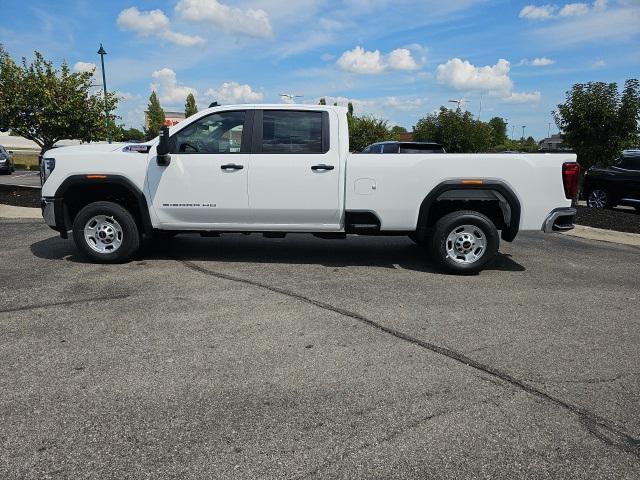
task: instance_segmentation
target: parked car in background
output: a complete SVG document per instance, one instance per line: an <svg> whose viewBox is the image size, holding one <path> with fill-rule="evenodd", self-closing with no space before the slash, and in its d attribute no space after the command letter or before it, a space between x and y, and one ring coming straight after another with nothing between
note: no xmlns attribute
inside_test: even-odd
<svg viewBox="0 0 640 480"><path fill-rule="evenodd" d="M419 142L387 141L372 144L363 149L362 153L418 153L422 154L427 153L446 153L442 145L434 142Z"/></svg>
<svg viewBox="0 0 640 480"><path fill-rule="evenodd" d="M623 154L617 164L609 167L591 167L585 174L582 192L589 208L612 208L618 205L628 205L640 210L640 150L627 150Z"/></svg>
<svg viewBox="0 0 640 480"><path fill-rule="evenodd" d="M15 171L15 167L12 155L6 150L4 146L0 145L0 174L10 174Z"/></svg>

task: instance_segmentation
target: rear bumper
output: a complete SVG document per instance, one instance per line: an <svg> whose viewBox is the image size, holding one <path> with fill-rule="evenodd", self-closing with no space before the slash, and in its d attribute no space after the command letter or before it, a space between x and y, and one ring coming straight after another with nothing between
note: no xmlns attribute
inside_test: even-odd
<svg viewBox="0 0 640 480"><path fill-rule="evenodd" d="M577 213L576 208L570 207L558 208L550 212L542 226L542 230L546 233L557 231L567 231L574 228L574 220Z"/></svg>

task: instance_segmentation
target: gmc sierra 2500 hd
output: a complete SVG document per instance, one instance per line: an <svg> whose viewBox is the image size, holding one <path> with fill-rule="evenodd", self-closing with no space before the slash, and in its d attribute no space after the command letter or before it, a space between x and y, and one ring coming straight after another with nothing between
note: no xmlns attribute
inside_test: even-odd
<svg viewBox="0 0 640 480"><path fill-rule="evenodd" d="M137 251L142 237L164 236L177 232L199 232L207 236L224 232L259 232L271 237L298 232L329 238L341 238L349 234L372 235L405 235L427 248L438 267L452 273L474 273L486 266L498 252L499 240L512 241L520 230L566 230L572 228L579 170L574 154L406 154L382 155L350 154L347 112L343 107L280 104L220 106L205 110L172 127L163 129L159 137L145 144L97 144L59 148L46 152L42 164L42 206L45 222L66 238L70 229L78 249L95 261L109 263L126 261Z"/></svg>

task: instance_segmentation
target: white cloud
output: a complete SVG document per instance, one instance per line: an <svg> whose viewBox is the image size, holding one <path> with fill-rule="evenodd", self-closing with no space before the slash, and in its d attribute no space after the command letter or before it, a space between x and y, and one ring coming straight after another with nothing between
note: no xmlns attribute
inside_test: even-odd
<svg viewBox="0 0 640 480"><path fill-rule="evenodd" d="M255 91L247 84L240 84L236 82L225 82L217 89L211 88L205 92L205 96L209 97L221 104L230 104L253 103L261 101L264 97L264 93Z"/></svg>
<svg viewBox="0 0 640 480"><path fill-rule="evenodd" d="M197 95L197 91L193 88L178 84L175 72L172 69L166 68L152 72L152 76L155 82L151 84L150 88L158 94L162 103L172 105L176 105L184 103L188 94Z"/></svg>
<svg viewBox="0 0 640 480"><path fill-rule="evenodd" d="M353 50L345 51L338 60L336 65L343 70L354 73L367 74L376 74L381 73L386 69L382 62L382 56L379 50L371 51L365 51L361 46L356 46Z"/></svg>
<svg viewBox="0 0 640 480"><path fill-rule="evenodd" d="M327 61L333 61L331 60L335 59L335 55L329 53L325 53L321 55L321 60L326 62Z"/></svg>
<svg viewBox="0 0 640 480"><path fill-rule="evenodd" d="M464 61L458 58L453 58L446 63L438 66L436 70L436 78L438 82L452 87L457 90L476 90L493 92L498 94L501 92L510 92L513 85L509 76L510 68L510 64L507 60L501 59L493 66L476 67L466 60Z"/></svg>
<svg viewBox="0 0 640 480"><path fill-rule="evenodd" d="M510 68L510 63L503 59L498 60L494 66L477 67L468 62L455 57L446 63L438 66L436 70L436 78L439 83L447 85L459 91L470 91L485 92L493 97L497 97L507 103L535 103L540 101L541 95L540 91L528 92L513 92L513 81L509 78ZM544 57L538 60L540 65L545 64ZM520 64L530 64L525 58Z"/></svg>
<svg viewBox="0 0 640 480"><path fill-rule="evenodd" d="M532 66L547 66L556 63L555 60L550 59L545 57L541 57L539 58L535 58L531 63Z"/></svg>
<svg viewBox="0 0 640 480"><path fill-rule="evenodd" d="M78 73L83 72L87 72L94 73L97 69L97 68L96 64L88 62L84 62L80 61L74 64L73 71Z"/></svg>
<svg viewBox="0 0 640 480"><path fill-rule="evenodd" d="M153 35L159 30L163 31L169 29L170 25L168 17L159 9L141 12L135 7L130 7L120 12L117 19L117 22L121 29L125 30L134 31L142 35Z"/></svg>
<svg viewBox="0 0 640 480"><path fill-rule="evenodd" d="M589 12L590 8L588 4L584 3L570 3L565 5L559 12L559 15L562 17L574 16L583 15Z"/></svg>
<svg viewBox="0 0 640 480"><path fill-rule="evenodd" d="M553 18L555 12L557 7L553 5L547 5L541 6L527 5L520 10L519 17L531 20L542 20L546 19Z"/></svg>
<svg viewBox="0 0 640 480"><path fill-rule="evenodd" d="M255 9L249 8L245 9L234 7L221 3L217 0L180 0L175 8L176 12L185 20L193 22L209 23L229 33L241 34L252 37L262 38L271 37L273 32L268 14L263 9Z"/></svg>
<svg viewBox="0 0 640 480"><path fill-rule="evenodd" d="M538 90L533 92L512 92L507 96L502 99L506 103L518 104L529 103L538 103L541 99L542 95Z"/></svg>
<svg viewBox="0 0 640 480"><path fill-rule="evenodd" d="M608 0L596 0L595 2L594 0L593 6L594 10L603 10L607 8L608 4Z"/></svg>
<svg viewBox="0 0 640 480"><path fill-rule="evenodd" d="M341 69L352 73L365 74L379 74L387 70L414 70L420 67L413 57L411 51L407 48L398 48L386 55L382 55L379 50L371 51L366 51L361 46L357 46L352 50L345 51L335 64Z"/></svg>
<svg viewBox="0 0 640 480"><path fill-rule="evenodd" d="M170 28L170 22L168 18L162 10L157 9L149 11L141 11L134 7L130 7L120 12L117 19L117 23L122 30L127 31L132 31L143 37L152 36L156 36L164 39L172 43L182 46L192 46L199 45L204 43L204 39L197 36L192 36L174 32Z"/></svg>
<svg viewBox="0 0 640 480"><path fill-rule="evenodd" d="M600 59L592 63L591 67L592 69L596 69L603 68L605 65L606 67L606 62L604 60Z"/></svg>
<svg viewBox="0 0 640 480"><path fill-rule="evenodd" d="M608 6L608 0L595 0L592 4L581 2L577 2L564 4L561 8L556 5L549 4L541 6L528 5L522 8L519 14L519 18L524 18L530 20L546 20L563 17L575 17L585 15L592 12L604 11Z"/></svg>
<svg viewBox="0 0 640 480"><path fill-rule="evenodd" d="M544 42L546 47L564 47L589 43L597 43L617 41L627 41L637 36L640 32L640 3L633 3L618 2L616 6L606 9L602 7L594 8L587 14L573 17L566 17L558 23L537 29L532 32L533 42Z"/></svg>
<svg viewBox="0 0 640 480"><path fill-rule="evenodd" d="M179 33L168 30L162 33L161 37L177 45L189 47L203 44L205 41L204 39L198 36L192 36Z"/></svg>
<svg viewBox="0 0 640 480"><path fill-rule="evenodd" d="M402 111L413 111L422 109L424 105L426 99L422 98L400 98L393 96L387 97L382 101L382 106Z"/></svg>
<svg viewBox="0 0 640 480"><path fill-rule="evenodd" d="M387 57L388 67L395 70L414 70L418 68L418 65L412 56L411 51L405 48L394 49Z"/></svg>

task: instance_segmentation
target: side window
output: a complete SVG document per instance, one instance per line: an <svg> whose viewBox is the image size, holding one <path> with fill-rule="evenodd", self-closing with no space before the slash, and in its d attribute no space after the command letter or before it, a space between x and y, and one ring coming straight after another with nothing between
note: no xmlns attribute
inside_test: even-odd
<svg viewBox="0 0 640 480"><path fill-rule="evenodd" d="M398 153L398 144L394 143L390 143L388 144L383 144L383 149L382 153Z"/></svg>
<svg viewBox="0 0 640 480"><path fill-rule="evenodd" d="M178 153L194 153L207 154L240 153L241 149L246 111L233 111L217 113L204 117L186 127L175 134L175 147Z"/></svg>
<svg viewBox="0 0 640 480"><path fill-rule="evenodd" d="M640 171L640 156L624 156L618 166L624 169L631 170Z"/></svg>
<svg viewBox="0 0 640 480"><path fill-rule="evenodd" d="M262 140L262 153L286 153L309 154L323 153L322 112L293 111L263 110Z"/></svg>

